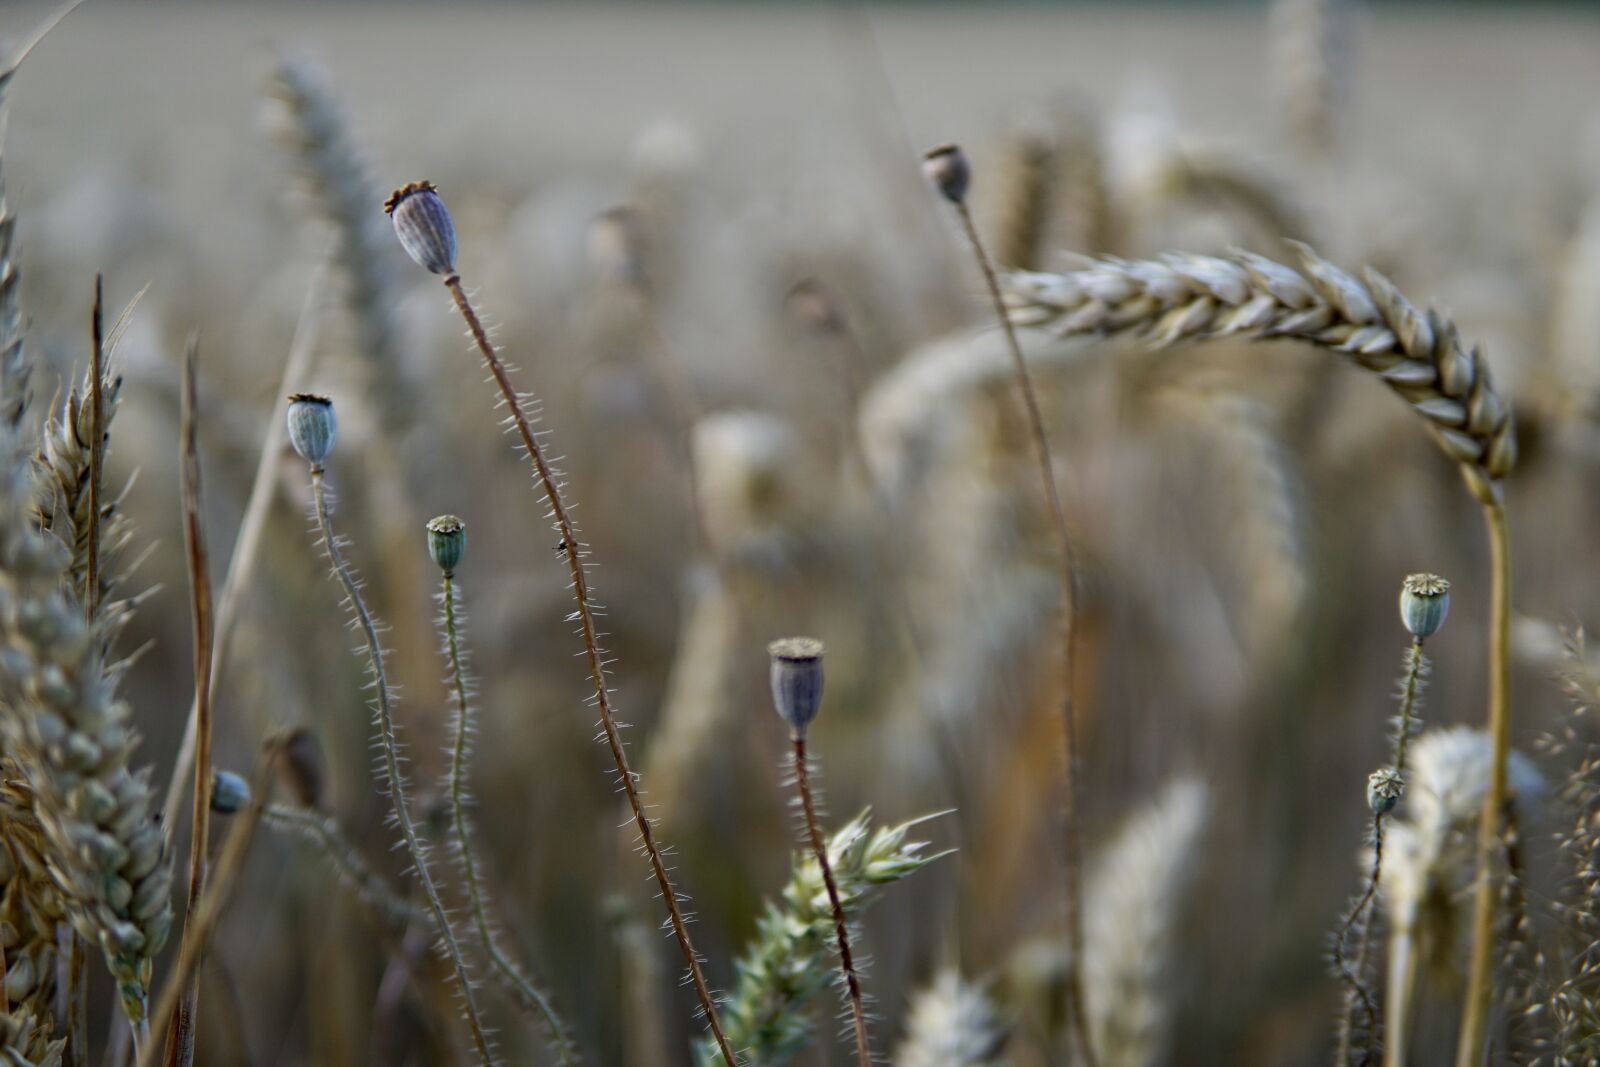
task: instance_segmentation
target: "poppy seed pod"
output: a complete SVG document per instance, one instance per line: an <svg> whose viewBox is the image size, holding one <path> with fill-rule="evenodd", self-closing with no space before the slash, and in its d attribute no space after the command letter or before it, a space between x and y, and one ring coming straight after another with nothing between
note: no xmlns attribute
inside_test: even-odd
<svg viewBox="0 0 1600 1067"><path fill-rule="evenodd" d="M448 210L431 182L419 181L410 183L398 189L385 201L384 210L391 218L397 235L404 249L416 263L435 274L445 275L454 274L457 249L455 230Z"/></svg>
<svg viewBox="0 0 1600 1067"><path fill-rule="evenodd" d="M426 525L429 554L435 563L446 576L452 575L464 555L466 537L464 521L453 515L441 515L430 520Z"/></svg>
<svg viewBox="0 0 1600 1067"><path fill-rule="evenodd" d="M796 736L803 735L818 712L823 690L824 675L822 661L825 645L819 640L807 637L791 637L772 642L767 648L771 659L770 678L773 701L778 713L789 725Z"/></svg>
<svg viewBox="0 0 1600 1067"><path fill-rule="evenodd" d="M1420 573L1404 578L1399 602L1401 618L1407 630L1419 641L1430 637L1442 627L1449 610L1449 581L1434 574Z"/></svg>
<svg viewBox="0 0 1600 1067"><path fill-rule="evenodd" d="M211 810L216 813L229 815L237 813L251 802L251 790L248 782L238 774L223 770L214 770L209 803Z"/></svg>
<svg viewBox="0 0 1600 1067"><path fill-rule="evenodd" d="M1404 791L1404 781L1401 775L1389 768L1381 768L1369 775L1367 786L1367 802L1374 815L1383 815L1391 811L1397 804Z"/></svg>
<svg viewBox="0 0 1600 1067"><path fill-rule="evenodd" d="M946 144L925 152L922 167L924 174L947 200L959 204L965 201L970 184L971 172L966 156L958 145Z"/></svg>
<svg viewBox="0 0 1600 1067"><path fill-rule="evenodd" d="M331 452L337 438L337 421L332 402L328 397L310 394L295 394L290 396L287 417L289 439L296 452L314 467L320 467Z"/></svg>

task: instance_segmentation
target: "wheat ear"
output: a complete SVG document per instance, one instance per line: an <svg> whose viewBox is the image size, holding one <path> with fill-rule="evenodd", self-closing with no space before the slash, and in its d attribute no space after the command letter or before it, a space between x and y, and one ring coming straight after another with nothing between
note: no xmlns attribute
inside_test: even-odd
<svg viewBox="0 0 1600 1067"><path fill-rule="evenodd" d="M511 959L497 937L490 920L486 892L479 874L467 808L467 763L473 726L472 682L469 675L461 635L464 611L453 574L465 539L464 525L452 516L442 516L428 522L428 534L435 561L441 566L440 625L448 684L455 710L454 732L446 790L449 799L454 849L481 951L490 963L491 972L505 991L528 1013L543 1022L550 1047L564 1067L582 1062L568 1028L555 1009L549 996Z"/></svg>
<svg viewBox="0 0 1600 1067"><path fill-rule="evenodd" d="M607 682L594 601L583 560L588 552L578 536L562 491L561 480L544 453L524 406L525 397L518 392L469 298L455 267L456 237L447 211L430 182L419 182L399 189L384 206L393 218L402 243L421 266L440 275L500 393L502 402L532 465L559 540L560 553L567 563L575 611L605 741L611 755L643 848L660 891L677 944L683 956L703 1014L727 1067L735 1067L738 1061L724 1033L714 997L689 934L686 920L650 816L646 814L637 775L630 766Z"/></svg>
<svg viewBox="0 0 1600 1067"><path fill-rule="evenodd" d="M1058 274L1021 274L1010 278L1013 319L1023 324L1053 328L1057 334L1144 334L1162 346L1183 340L1235 336L1297 339L1350 355L1357 364L1376 373L1417 412L1447 455L1456 461L1471 493L1482 507L1490 547L1489 675L1487 727L1495 751L1479 829L1472 960L1464 1003L1457 1067L1475 1067L1481 1059L1490 1003L1496 894L1491 870L1507 788L1506 765L1510 750L1510 554L1502 484L1516 464L1515 425L1509 405L1494 387L1482 348L1466 348L1454 326L1433 312L1419 312L1378 272L1368 269L1360 282L1316 255L1308 246L1296 244L1302 264L1298 270L1247 252L1226 258L1173 254L1154 261L1097 260L1084 270Z"/></svg>
<svg viewBox="0 0 1600 1067"><path fill-rule="evenodd" d="M1065 852L1064 903L1070 952L1067 998L1078 1050L1087 1067L1097 1067L1096 1054L1088 1034L1082 983L1083 932L1080 897L1081 844L1078 821L1078 745L1074 686L1075 674L1077 599L1073 546L1055 478L1048 439L1038 399L993 267L969 209L966 196L970 173L964 154L954 145L933 149L924 157L924 171L954 208L983 278L995 313L1005 335L1017 390L1021 397L1034 458L1056 545L1060 589L1059 632L1059 723L1063 776L1062 804Z"/></svg>
<svg viewBox="0 0 1600 1067"><path fill-rule="evenodd" d="M444 955L448 958L472 1038L482 1064L489 1067L496 1062L480 1017L465 960L429 868L426 848L410 816L400 761L399 743L393 712L394 700L385 667L385 653L379 634L379 625L363 599L358 580L345 560L331 523L324 465L336 435L332 404L325 398L301 394L291 398L289 425L290 441L310 466L315 524L332 573L344 593L345 605L362 635L373 694L372 704L382 760L383 784L390 797L393 813L431 912Z"/></svg>
<svg viewBox="0 0 1600 1067"><path fill-rule="evenodd" d="M982 987L966 982L955 970L942 973L912 1000L905 1038L897 1050L895 1060L897 1067L1003 1067L1002 1055L1010 1036L1010 1026Z"/></svg>
<svg viewBox="0 0 1600 1067"><path fill-rule="evenodd" d="M798 855L780 902L769 902L757 922L756 936L736 965L738 981L727 1002L725 1014L729 1039L747 1054L752 1064L779 1067L809 1045L813 1029L807 1007L830 983L830 971L825 959L834 927L831 903L814 855ZM826 850L846 916L859 915L873 899L878 888L904 878L949 853L925 854L926 842L906 841L907 835L921 820L871 830L865 811L830 836ZM719 1062L718 1047L708 1038L696 1047L696 1065L712 1067Z"/></svg>

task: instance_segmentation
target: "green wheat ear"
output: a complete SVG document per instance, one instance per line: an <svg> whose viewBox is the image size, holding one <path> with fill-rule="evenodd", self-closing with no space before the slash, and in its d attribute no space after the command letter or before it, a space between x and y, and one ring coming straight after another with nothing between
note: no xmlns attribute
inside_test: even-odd
<svg viewBox="0 0 1600 1067"><path fill-rule="evenodd" d="M836 929L822 871L814 856L798 854L780 900L769 902L757 923L757 933L736 965L737 983L722 1008L729 1041L744 1052L749 1063L779 1067L809 1045L816 1031L811 1009L816 998L833 984L838 974L828 951ZM870 828L868 812L864 812L829 837L827 850L841 903L847 916L857 916L873 902L882 887L907 877L951 852L925 854L927 842L906 840L911 830L934 815L890 827ZM713 1067L721 1061L715 1044L708 1039L696 1046L697 1067Z"/></svg>

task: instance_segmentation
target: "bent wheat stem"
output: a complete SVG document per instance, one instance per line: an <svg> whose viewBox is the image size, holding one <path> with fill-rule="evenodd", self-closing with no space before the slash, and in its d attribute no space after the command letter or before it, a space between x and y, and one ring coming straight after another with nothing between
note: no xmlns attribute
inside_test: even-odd
<svg viewBox="0 0 1600 1067"><path fill-rule="evenodd" d="M708 1026L727 1067L739 1063L721 1025L716 1003L687 929L687 923L651 821L644 808L635 772L631 769L605 677L592 596L581 555L582 551L556 476L530 424L520 397L463 287L459 274L452 270L442 279L495 383L535 471L563 546L561 554L567 562L578 622L603 733L644 850L668 912L668 918Z"/></svg>
<svg viewBox="0 0 1600 1067"><path fill-rule="evenodd" d="M429 869L425 848L410 816L402 780L391 696L377 624L366 606L359 587L340 550L332 528L322 467L319 463L310 469L317 525L333 571L344 592L364 638L369 669L373 677L374 700L381 752L394 814L451 965L474 1044L481 1062L487 1067L495 1063L479 1014L464 957Z"/></svg>
<svg viewBox="0 0 1600 1067"><path fill-rule="evenodd" d="M1013 318L1024 324L1053 328L1058 335L1146 334L1159 345L1221 337L1294 338L1343 354L1377 375L1421 416L1445 454L1456 462L1470 492L1482 508L1490 546L1489 685L1487 727L1492 746L1492 772L1481 815L1477 848L1478 875L1473 920L1473 945L1458 1048L1457 1067L1477 1067L1481 1061L1490 1005L1496 896L1491 870L1506 793L1506 769L1510 754L1510 562L1503 485L1517 463L1517 441L1511 408L1495 387L1482 348L1465 346L1455 326L1434 312L1418 311L1385 277L1369 268L1359 281L1330 264L1305 245L1292 242L1301 260L1299 270L1243 251L1228 258L1175 254L1147 261L1095 260L1086 269L1060 274L1021 274L1011 277Z"/></svg>
<svg viewBox="0 0 1600 1067"><path fill-rule="evenodd" d="M580 1063L570 1032L545 993L506 955L492 929L474 852L467 810L466 764L471 730L471 689L465 665L458 626L459 596L451 571L446 571L442 576L441 614L450 685L456 705L456 720L447 787L457 855L464 885L467 891L472 920L483 952L496 978L524 1010L542 1019L549 1032L549 1043L564 1067Z"/></svg>
<svg viewBox="0 0 1600 1067"><path fill-rule="evenodd" d="M870 1067L871 1059L861 985L852 954L846 916L835 877L828 856L827 844L817 822L813 792L810 785L805 736L796 732L792 737L794 766L796 787L810 844L819 866L830 905L841 969L846 983L851 1010L855 1043L859 1067Z"/></svg>

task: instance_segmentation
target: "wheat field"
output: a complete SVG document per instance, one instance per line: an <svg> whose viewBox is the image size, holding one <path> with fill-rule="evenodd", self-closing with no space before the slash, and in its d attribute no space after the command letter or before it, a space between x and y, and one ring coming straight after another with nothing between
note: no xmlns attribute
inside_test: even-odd
<svg viewBox="0 0 1600 1067"><path fill-rule="evenodd" d="M1094 1067L1600 1063L1600 659L1583 638L1600 614L1592 520L1600 438L1600 19L1593 6L1278 0L1254 4L449 4L15 0L0 11L0 1062L18 1067L336 1065Z"/></svg>

